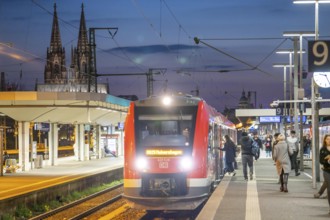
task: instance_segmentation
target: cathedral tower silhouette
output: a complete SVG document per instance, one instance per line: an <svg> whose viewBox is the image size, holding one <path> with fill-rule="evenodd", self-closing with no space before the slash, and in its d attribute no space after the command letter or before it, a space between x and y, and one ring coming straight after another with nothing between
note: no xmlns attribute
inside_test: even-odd
<svg viewBox="0 0 330 220"><path fill-rule="evenodd" d="M88 30L87 32L85 17L84 6L82 3L81 10L79 32L77 46L75 47L71 46L71 63L69 67L66 64L65 48L62 45L56 3L54 5L53 21L51 33L50 45L47 49L47 59L44 72L44 84L37 84L37 89L35 90L42 91L71 92L88 92L88 75L90 67L89 65L90 55L89 41L87 36ZM109 89L107 84L98 84L98 93L108 93Z"/></svg>

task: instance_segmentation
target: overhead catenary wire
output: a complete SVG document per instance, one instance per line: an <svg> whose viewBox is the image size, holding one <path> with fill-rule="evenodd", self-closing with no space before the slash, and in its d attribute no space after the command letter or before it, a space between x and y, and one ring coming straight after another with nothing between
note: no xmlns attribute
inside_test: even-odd
<svg viewBox="0 0 330 220"><path fill-rule="evenodd" d="M227 56L243 64L250 67L251 69L249 70L257 70L268 75L268 76L272 76L271 74L259 68L258 67L246 62L247 61L244 61L236 57L235 57L232 55L209 44L204 41L199 39L196 37L195 36L194 40L196 43L197 45L200 42L205 45L225 55L226 56Z"/></svg>
<svg viewBox="0 0 330 220"><path fill-rule="evenodd" d="M188 33L179 21L171 9L168 5L165 0L160 0L163 1L166 7L174 19L177 24L183 31L187 36L189 39L192 39L191 35L189 34Z"/></svg>

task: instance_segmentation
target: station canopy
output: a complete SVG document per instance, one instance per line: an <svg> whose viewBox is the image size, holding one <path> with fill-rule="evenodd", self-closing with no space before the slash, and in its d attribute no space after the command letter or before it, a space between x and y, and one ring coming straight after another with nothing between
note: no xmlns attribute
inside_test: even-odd
<svg viewBox="0 0 330 220"><path fill-rule="evenodd" d="M106 94L96 93L57 92L40 92L30 91L28 92L15 91L11 92L0 92L0 112L20 122L39 122L48 123L71 124L96 124L106 126L124 121L127 113L130 101L125 99L120 98Z"/></svg>

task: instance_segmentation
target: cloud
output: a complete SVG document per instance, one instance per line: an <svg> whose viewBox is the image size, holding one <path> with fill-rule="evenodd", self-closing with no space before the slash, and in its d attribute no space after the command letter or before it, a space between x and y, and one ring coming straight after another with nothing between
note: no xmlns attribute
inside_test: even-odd
<svg viewBox="0 0 330 220"><path fill-rule="evenodd" d="M172 53L180 51L187 50L199 49L201 47L197 46L193 46L180 44L173 44L171 45L151 45L137 46L117 47L106 50L108 52L113 52L122 51L135 54L145 54L164 53Z"/></svg>

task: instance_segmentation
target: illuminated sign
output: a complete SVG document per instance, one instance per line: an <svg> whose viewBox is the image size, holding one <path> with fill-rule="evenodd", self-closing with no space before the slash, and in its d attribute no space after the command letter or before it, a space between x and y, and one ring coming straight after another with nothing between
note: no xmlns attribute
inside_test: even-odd
<svg viewBox="0 0 330 220"><path fill-rule="evenodd" d="M124 122L118 122L118 130L123 130L124 128Z"/></svg>
<svg viewBox="0 0 330 220"><path fill-rule="evenodd" d="M307 118L307 116L303 116L302 121L304 124L306 122ZM289 124L291 121L289 116L287 116L286 119L286 120ZM295 122L295 120L293 116L292 118L292 122ZM300 115L298 118L298 122L300 122Z"/></svg>
<svg viewBox="0 0 330 220"><path fill-rule="evenodd" d="M183 150L171 149L147 149L146 151L146 155L149 156L179 156L183 155Z"/></svg>
<svg viewBox="0 0 330 220"><path fill-rule="evenodd" d="M279 116L260 116L259 118L259 122L262 123L280 123L281 121L281 117Z"/></svg>
<svg viewBox="0 0 330 220"><path fill-rule="evenodd" d="M45 132L49 132L50 129L49 124L50 123L35 123L34 125L34 129L37 130L43 131Z"/></svg>

